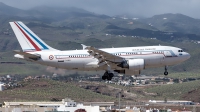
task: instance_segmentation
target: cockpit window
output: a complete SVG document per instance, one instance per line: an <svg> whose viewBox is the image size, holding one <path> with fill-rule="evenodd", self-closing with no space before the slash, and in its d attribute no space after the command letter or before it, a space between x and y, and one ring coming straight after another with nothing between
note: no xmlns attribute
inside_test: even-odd
<svg viewBox="0 0 200 112"><path fill-rule="evenodd" d="M178 50L178 52L183 52L183 50Z"/></svg>

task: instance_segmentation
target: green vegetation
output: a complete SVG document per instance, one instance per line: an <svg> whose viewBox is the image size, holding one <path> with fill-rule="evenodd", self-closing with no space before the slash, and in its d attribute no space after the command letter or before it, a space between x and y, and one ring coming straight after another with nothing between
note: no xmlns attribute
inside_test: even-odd
<svg viewBox="0 0 200 112"><path fill-rule="evenodd" d="M200 40L199 26L200 20L191 18L180 14L168 14L158 15L151 18L135 20L131 19L122 19L118 17L114 18L104 15L98 15L81 9L71 8L54 8L42 6L28 10L22 10L7 6L0 2L0 8L1 12L0 17L0 62L21 62L24 64L0 63L0 75L8 75L6 74L15 75L36 75L40 76L44 74L47 75L51 75L57 70L55 69L49 70L48 67L33 63L13 58L14 53L12 51L17 49L21 49L19 44L8 22L19 20L23 22L49 45L57 49L64 50L69 50L82 49L81 43L98 48L118 47L148 46L153 45L168 45L182 48L191 54L191 58L183 63L168 67L169 75L168 77L180 79L189 78L200 78L199 69L200 62L199 58L200 54L200 44L197 44L197 40ZM71 98L77 101L113 101L117 100L113 96L103 95L78 87L74 82L59 82L51 80L32 80L34 81L22 82L23 87L7 90L0 92L0 101L13 100L20 100L28 101L32 100L43 101L48 101L54 99L61 99L67 97ZM148 99L181 99L182 96L193 90L198 89L198 91L200 87L199 85L200 81L191 81L193 82L152 87L144 90L149 93L157 93L157 95L152 96L146 95L140 88L118 86L120 85L108 84L108 85L120 90L128 91L132 93L137 94L137 98ZM164 68L156 68L154 69L149 69L142 71L142 74L149 75L163 75ZM97 72L80 72L77 74L93 74ZM67 75L72 74L72 71L65 71L61 74Z"/></svg>
<svg viewBox="0 0 200 112"><path fill-rule="evenodd" d="M168 85L158 86L146 89L145 91L149 93L157 93L157 95L153 98L156 99L162 99L163 97L167 97L167 98L172 100L174 99L179 100L177 99L181 99L181 97L185 94L186 94L190 91L200 88L200 84L199 86L200 80L196 80L198 81L194 81L181 83Z"/></svg>
<svg viewBox="0 0 200 112"><path fill-rule="evenodd" d="M136 38L128 37L124 38L120 37L113 37L111 36L106 39L90 38L78 40L70 41L57 41L53 42L47 41L49 45L55 48L63 50L68 50L72 49L73 50L78 49L82 49L82 46L79 44L82 43L86 45L93 46L97 48L116 47L120 47L139 46L158 45L158 44L165 45L169 45L178 47L183 48L183 49L191 54L191 58L188 60L180 64L172 66L169 67L170 78L173 74L183 74L183 76L185 76L192 77L195 73L197 77L198 76L199 68L200 61L199 60L200 49L198 49L200 46L199 44L195 44L191 42L175 42L170 44L162 41L149 39L145 38ZM0 60L2 62L7 61L16 62L22 62L26 64L24 65L20 65L4 64L0 64L1 68L0 67L1 72L0 74L8 74L6 73L13 74L26 74L27 72L27 75L40 74L46 73L46 66L42 66L34 63L21 60L14 58L14 53L11 51L17 49L21 49L18 44L17 47L11 47L13 48L8 47L4 47L5 49L0 54L1 59ZM158 68L156 69L147 69L143 71L142 70L142 74L151 75L163 75L163 72L164 68ZM12 45L11 43L8 43L7 46ZM12 68L9 66L13 66ZM17 44L17 39L16 42ZM15 70L10 70L13 69Z"/></svg>
<svg viewBox="0 0 200 112"><path fill-rule="evenodd" d="M44 66L35 64L1 64L0 67L0 75L12 74L23 75L35 75L33 76L42 75L43 73L47 73L47 71L46 71Z"/></svg>
<svg viewBox="0 0 200 112"><path fill-rule="evenodd" d="M66 98L70 98L76 101L113 101L117 100L113 97L111 96L102 95L85 89L81 88L77 86L72 82L62 82L50 80L42 79L38 80L24 81L19 84L22 84L24 86L17 88L0 92L0 97L1 95L0 101L15 101L13 100L20 101L49 101L55 99L62 100L60 99Z"/></svg>
<svg viewBox="0 0 200 112"><path fill-rule="evenodd" d="M200 74L199 73L185 72L181 72L179 73L172 73L167 76L167 77L174 78L182 79L187 78L200 78Z"/></svg>

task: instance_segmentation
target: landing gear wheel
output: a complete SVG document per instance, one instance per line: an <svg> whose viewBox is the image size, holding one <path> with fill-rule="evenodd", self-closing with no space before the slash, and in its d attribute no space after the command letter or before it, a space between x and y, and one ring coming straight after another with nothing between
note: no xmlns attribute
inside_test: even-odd
<svg viewBox="0 0 200 112"><path fill-rule="evenodd" d="M164 71L164 75L167 76L168 74L167 70L165 73Z"/></svg>
<svg viewBox="0 0 200 112"><path fill-rule="evenodd" d="M110 76L108 77L113 77L115 75L112 73L107 74Z"/></svg>
<svg viewBox="0 0 200 112"><path fill-rule="evenodd" d="M107 77L107 79L109 82L112 78L113 77Z"/></svg>
<svg viewBox="0 0 200 112"><path fill-rule="evenodd" d="M111 79L112 81L112 77L115 75L112 73L108 73L108 71L106 71L102 77L103 80L107 80L106 79L110 81Z"/></svg>
<svg viewBox="0 0 200 112"><path fill-rule="evenodd" d="M109 73L107 79L108 80L112 80L112 77L115 75L113 73Z"/></svg>
<svg viewBox="0 0 200 112"><path fill-rule="evenodd" d="M106 80L107 78L107 77L103 75L102 78L102 80Z"/></svg>
<svg viewBox="0 0 200 112"><path fill-rule="evenodd" d="M106 80L108 76L108 72L106 71L102 77L102 80Z"/></svg>

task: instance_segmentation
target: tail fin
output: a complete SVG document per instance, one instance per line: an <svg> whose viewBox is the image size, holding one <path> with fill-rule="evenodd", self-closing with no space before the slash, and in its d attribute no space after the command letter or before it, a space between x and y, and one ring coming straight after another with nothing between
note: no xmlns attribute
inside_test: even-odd
<svg viewBox="0 0 200 112"><path fill-rule="evenodd" d="M51 50L58 50L51 47L44 42L33 32L29 29L26 25L19 21L15 21L17 22L9 22L17 38L18 42L19 42L21 47L24 52L35 51Z"/></svg>

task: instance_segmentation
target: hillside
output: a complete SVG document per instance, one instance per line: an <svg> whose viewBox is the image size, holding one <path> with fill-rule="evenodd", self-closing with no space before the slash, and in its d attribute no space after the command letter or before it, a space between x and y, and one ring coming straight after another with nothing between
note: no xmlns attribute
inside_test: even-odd
<svg viewBox="0 0 200 112"><path fill-rule="evenodd" d="M38 80L24 81L20 83L19 82L20 87L14 89L10 89L0 92L1 98L0 97L0 102L7 101L50 101L59 101L63 99L64 98L70 98L76 101L80 101L79 102L83 101L87 102L88 101L98 102L99 101L114 101L116 100L115 97L104 95L97 93L81 88L77 86L72 82L62 82L50 80L42 79L40 80Z"/></svg>
<svg viewBox="0 0 200 112"><path fill-rule="evenodd" d="M90 17L105 18L110 18L109 16L103 15L98 15L91 12L87 11L86 10L73 7L53 7L43 6L40 6L27 10L27 12L30 12L34 14L34 17L42 18L40 17L46 18L50 18L54 21L60 21L68 19L82 18L86 17Z"/></svg>
<svg viewBox="0 0 200 112"><path fill-rule="evenodd" d="M95 82L83 81L79 82L73 81L66 81L64 82L51 80L49 79L33 79L31 80L23 81L18 83L18 87L14 88L11 87L11 88L4 91L0 92L1 98L0 97L0 102L7 101L59 101L64 98L70 98L78 102L97 101L95 102L104 101L118 101L118 93L121 92L121 100L123 101L127 101L132 102L137 101L160 100L164 100L164 98L167 98L167 100L187 100L196 102L200 102L199 98L199 89L200 91L199 81L194 81L175 84L171 85L153 86L125 86L105 83L103 82Z"/></svg>
<svg viewBox="0 0 200 112"><path fill-rule="evenodd" d="M194 34L200 35L200 31L199 33L200 27L200 21L199 19L195 19L187 16L186 15L178 14L173 14L170 13L166 14L156 15L150 18L148 18L141 20L141 21L151 25L156 28L162 31L169 32L181 32L185 33Z"/></svg>
<svg viewBox="0 0 200 112"><path fill-rule="evenodd" d="M14 53L11 52L17 49L21 49L17 40L8 22L18 20L22 21L32 30L48 44L53 47L57 49L65 50L69 50L82 49L81 43L99 48L114 47L146 46L151 45L168 45L182 48L186 51L190 53L192 57L185 62L175 66L169 67L169 72L172 73L181 72L185 72L198 73L199 69L198 65L200 64L199 58L199 54L200 50L198 49L200 46L197 42L200 38L200 36L196 34L188 34L184 32L180 31L166 32L168 30L163 30L156 26L163 26L165 21L172 22L178 22L178 24L183 24L187 23L193 25L195 29L195 25L192 24L198 24L199 20L195 19L179 14L169 14L157 15L149 19L143 20L124 19L119 17L111 17L104 15L95 14L85 10L76 8L67 8L45 7L47 6L38 7L28 10L23 10L8 6L6 4L0 3L2 9L1 14L5 16L0 16L0 53L1 61L17 61L13 57ZM42 66L35 64L22 61L26 64L18 65L13 65L13 70L8 71L10 64L0 64L1 70L1 74L28 74L28 71L30 71L30 75L34 75L39 73L43 74L44 72L46 75L46 66ZM148 69L141 72L144 74L156 74L158 75L163 74L163 68L156 69ZM5 15L10 11L11 14L13 11L17 11L16 14L10 15ZM149 22L156 24L154 25L149 25ZM188 31L192 31L191 29L187 29ZM28 17L23 15L28 14ZM162 19L167 18L169 19Z"/></svg>
<svg viewBox="0 0 200 112"><path fill-rule="evenodd" d="M53 7L40 6L27 10L23 10L8 6L0 2L0 76L4 75L19 76L23 77L31 75L34 76L39 76L43 75L50 76L55 73L65 76L70 76L74 73L82 75L89 74L102 74L102 72L95 72L72 71L54 68L33 63L14 58L14 54L12 51L17 49L20 50L20 46L9 24L10 21L22 21L49 45L57 49L64 50L69 50L82 49L81 43L82 44L98 48L117 47L124 47L143 46L162 45L173 46L178 47L191 54L191 58L183 63L168 67L169 75L166 77L181 78L200 78L199 71L200 62L199 58L200 54L200 45L198 41L200 41L200 20L196 19L180 14L166 14L156 15L151 18L141 19L124 19L120 17L111 17L104 15L96 14L79 8ZM117 101L117 94L122 91L123 100L131 101L157 99L161 100L165 98L169 99L193 100L192 101L200 102L199 98L200 86L198 81L170 85L141 87L135 86L126 87L113 84L106 84L103 82L66 82L62 82L46 79L39 79L41 80L24 81L20 82L20 87L0 92L0 102L7 101L56 101L68 97L76 101ZM164 68L143 69L142 74L149 75L158 75L163 76ZM153 93L154 95L146 95L146 93Z"/></svg>
<svg viewBox="0 0 200 112"><path fill-rule="evenodd" d="M184 43L174 43L168 44L168 43L157 40L148 39L142 38L136 38L128 37L124 38L118 37L114 37L102 40L94 38L90 38L82 40L76 41L69 41L55 42L47 41L52 47L63 50L68 50L72 49L73 50L78 49L82 49L82 47L80 43L87 45L95 46L96 48L117 47L139 46L158 45L158 44L165 45L170 45L182 48L191 54L191 58L185 62L182 63L178 65L172 66L169 67L169 71L171 75L171 73L182 72L186 72L197 73L199 72L199 68L198 64L200 63L199 58L199 54L200 50L198 49L200 46L199 44L195 44L190 42ZM13 65L13 69L8 71L10 64L0 64L1 68L1 72L0 74L8 74L6 73L14 74L18 73L19 74L25 74L29 72L24 72L27 71L31 71L29 74L33 75L41 72L41 74L46 73L46 66L38 65L30 62L23 61L24 62L25 62L25 65ZM9 40L6 44L3 39L2 42L1 46L2 45L6 46L1 48L3 48L0 57L2 57L0 60L3 61L21 61L23 60L17 60L13 57L14 53L12 53L12 50L21 49L17 43L18 42L14 42L15 48L12 48L13 43ZM164 68L158 68L156 69L147 69L143 71L142 70L142 74L153 74L162 75L163 73ZM16 71L16 70L18 70L20 71ZM5 51L10 51L8 52Z"/></svg>
<svg viewBox="0 0 200 112"><path fill-rule="evenodd" d="M200 90L200 86L199 88L195 88L195 89L189 91L183 95L182 94L182 99L190 101L199 102L200 102L200 95L199 97Z"/></svg>
<svg viewBox="0 0 200 112"><path fill-rule="evenodd" d="M0 3L0 15L4 15L17 16L22 15L20 16L25 15L26 15L25 11L20 9L9 6L8 6L5 4L1 2Z"/></svg>
<svg viewBox="0 0 200 112"><path fill-rule="evenodd" d="M199 97L199 94L196 93L199 91L200 85L199 86L200 81L199 80L197 81L185 82L177 84L168 85L158 86L146 89L145 91L149 93L153 93L158 94L152 98L155 99L167 98L169 100L180 100L180 99L196 101L196 102L200 102ZM193 99L195 98L199 98L198 99ZM193 94L194 96L192 96ZM191 97L195 97L193 98Z"/></svg>

